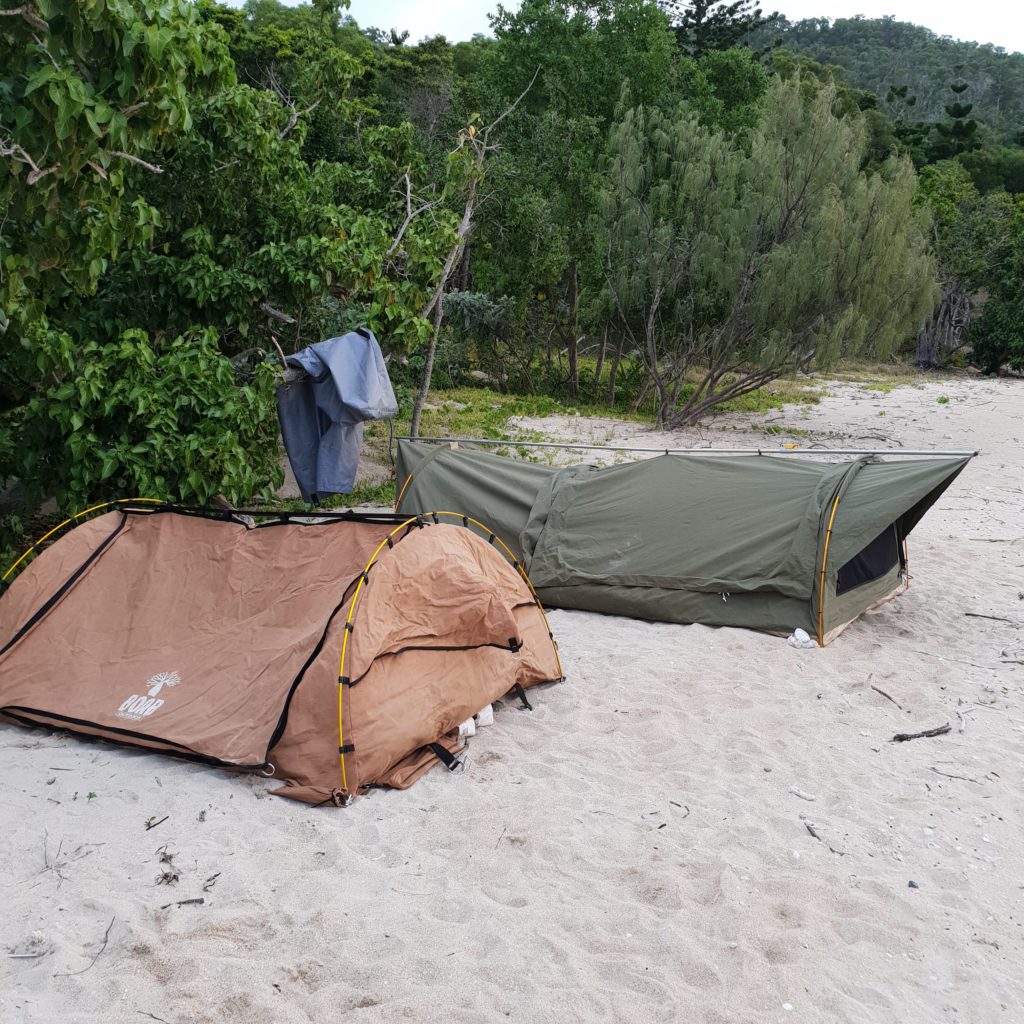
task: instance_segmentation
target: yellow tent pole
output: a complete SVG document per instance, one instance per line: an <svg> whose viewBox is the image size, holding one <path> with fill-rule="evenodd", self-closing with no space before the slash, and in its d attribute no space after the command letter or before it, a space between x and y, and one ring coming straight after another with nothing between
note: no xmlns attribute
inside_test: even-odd
<svg viewBox="0 0 1024 1024"><path fill-rule="evenodd" d="M459 513L447 511L437 511L428 515L455 517L470 523L487 532L503 549L525 582L540 612L551 639L556 658L556 662L560 676L564 675L557 646L550 628L545 610L527 573L508 546L487 526L472 517Z"/></svg>
<svg viewBox="0 0 1024 1024"><path fill-rule="evenodd" d="M466 524L470 523L487 532L504 550L526 584L540 612L551 639L559 675L564 675L557 646L552 635L544 608L527 574L506 544L488 527L474 518L460 513L445 511L423 513L405 520L388 533L374 551L361 574L350 602L345 624L339 666L338 711L339 754L342 789L347 790L347 781L344 750L343 695L348 643L356 607L369 571L373 566L381 552L396 533L416 522L425 523L428 518L443 516L456 518Z"/></svg>
<svg viewBox="0 0 1024 1024"><path fill-rule="evenodd" d="M406 520L390 531L374 551L361 574L349 605L349 611L346 619L339 667L338 708L339 752L342 788L347 790L347 783L344 752L343 725L343 686L341 682L344 676L349 636L356 607L367 574L382 550L396 533L418 520L418 515Z"/></svg>
<svg viewBox="0 0 1024 1024"><path fill-rule="evenodd" d="M397 512L398 507L403 496L410 483L411 483L414 475L410 473L398 494L395 501L394 510Z"/></svg>
<svg viewBox="0 0 1024 1024"><path fill-rule="evenodd" d="M98 504L86 509L67 519L53 528L41 537L27 549L23 553L0 578L0 582L4 582L18 566L26 558L41 544L62 528L82 517L100 509L122 504L143 503L164 504L164 499L140 498L132 498L130 499L119 499Z"/></svg>
<svg viewBox="0 0 1024 1024"><path fill-rule="evenodd" d="M825 576L828 550L834 520L841 495L841 491L836 496L832 509L827 529L823 553L820 576L819 587L818 632L818 646L824 648L823 617Z"/></svg>

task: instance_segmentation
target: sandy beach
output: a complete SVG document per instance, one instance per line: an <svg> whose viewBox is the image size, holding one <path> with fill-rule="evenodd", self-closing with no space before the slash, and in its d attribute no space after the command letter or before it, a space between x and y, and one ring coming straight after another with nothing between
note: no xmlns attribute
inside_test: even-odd
<svg viewBox="0 0 1024 1024"><path fill-rule="evenodd" d="M533 713L508 700L470 743L471 769L461 776L435 770L406 792L374 792L345 809L314 808L269 796L269 781L8 725L0 725L0 1022L11 1023L291 1024L295 1022L677 1022L690 1024L1024 1022L1024 381L961 378L924 380L886 392L835 381L820 404L718 419L702 430L655 436L642 424L566 417L521 422L551 438L641 445L728 444L981 449L976 458L910 538L911 591L864 616L825 650L797 650L780 638L741 630L655 624L562 610L551 614L568 682L532 691ZM947 724L948 734L898 744L891 736Z"/></svg>

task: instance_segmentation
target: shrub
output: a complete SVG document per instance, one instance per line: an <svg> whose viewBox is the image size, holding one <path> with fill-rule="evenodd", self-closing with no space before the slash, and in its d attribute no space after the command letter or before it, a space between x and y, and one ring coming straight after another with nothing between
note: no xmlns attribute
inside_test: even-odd
<svg viewBox="0 0 1024 1024"><path fill-rule="evenodd" d="M1004 364L1017 373L1024 371L1024 302L1014 302L992 297L986 303L980 316L971 325L969 336L973 351L972 362L986 373L998 374Z"/></svg>
<svg viewBox="0 0 1024 1024"><path fill-rule="evenodd" d="M87 342L79 347L67 334L46 331L36 340L37 366L50 387L27 403L18 426L19 477L33 483L36 499L52 493L63 507L114 497L157 497L205 505L218 492L237 504L280 485L282 481L272 367L258 363L248 384L235 385L232 362L218 350L216 331L199 330L167 342L151 341L145 331L132 329L110 344Z"/></svg>

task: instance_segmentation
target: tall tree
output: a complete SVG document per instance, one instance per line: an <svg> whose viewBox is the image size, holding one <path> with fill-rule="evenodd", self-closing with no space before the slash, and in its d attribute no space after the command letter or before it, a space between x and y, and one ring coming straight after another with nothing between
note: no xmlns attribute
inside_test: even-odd
<svg viewBox="0 0 1024 1024"><path fill-rule="evenodd" d="M711 51L724 50L747 45L754 34L772 24L778 17L777 13L766 16L755 0L666 0L663 6L673 19L678 48L684 54L697 58Z"/></svg>
<svg viewBox="0 0 1024 1024"><path fill-rule="evenodd" d="M839 119L833 112L835 93L829 86L807 90L798 79L773 85L748 145L701 126L685 107L670 115L636 106L624 112L611 134L605 200L605 260L608 288L658 393L658 424L670 427L692 422L723 401L753 391L776 377L814 364L826 365L841 353L892 354L930 310L934 299L932 270L920 219L912 209L916 176L908 162L892 160L877 174L860 171L865 129L855 114Z"/></svg>

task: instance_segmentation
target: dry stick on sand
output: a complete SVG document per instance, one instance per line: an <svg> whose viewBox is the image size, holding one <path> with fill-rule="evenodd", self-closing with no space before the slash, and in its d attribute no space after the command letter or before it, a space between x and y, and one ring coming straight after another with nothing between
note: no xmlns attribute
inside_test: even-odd
<svg viewBox="0 0 1024 1024"><path fill-rule="evenodd" d="M88 965L80 971L64 973L55 973L53 977L63 977L79 975L86 972L94 966L99 957L106 949L110 932L117 917L112 917L111 921L107 927L100 948Z"/></svg>
<svg viewBox="0 0 1024 1024"><path fill-rule="evenodd" d="M892 742L904 742L919 738L926 738L939 736L951 732L951 725L947 723L939 727L914 733L898 733L892 737Z"/></svg>
<svg viewBox="0 0 1024 1024"><path fill-rule="evenodd" d="M964 612L965 616L991 620L1001 622L1005 622L1018 627L1023 624L1018 621L1004 617L985 614L972 612Z"/></svg>
<svg viewBox="0 0 1024 1024"><path fill-rule="evenodd" d="M161 906L161 910L170 908L172 906L201 905L205 903L205 898L199 897L178 901Z"/></svg>
<svg viewBox="0 0 1024 1024"><path fill-rule="evenodd" d="M959 775L944 772L933 766L930 766L930 770L941 776L952 779L956 779L970 782L978 785L982 784L978 780L971 778Z"/></svg>
<svg viewBox="0 0 1024 1024"><path fill-rule="evenodd" d="M888 693L876 686L871 685L871 689L878 693L890 701L901 710L904 710L900 704L890 695Z"/></svg>

